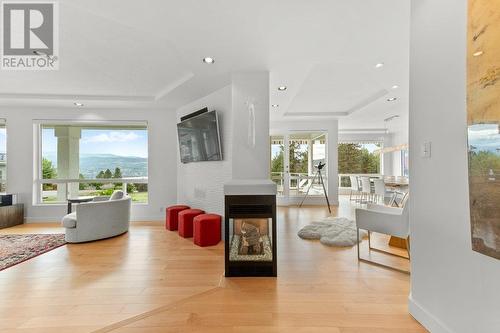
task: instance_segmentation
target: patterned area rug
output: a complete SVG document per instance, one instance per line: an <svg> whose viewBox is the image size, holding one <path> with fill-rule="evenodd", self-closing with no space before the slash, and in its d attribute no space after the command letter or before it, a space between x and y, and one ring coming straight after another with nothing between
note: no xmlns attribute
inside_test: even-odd
<svg viewBox="0 0 500 333"><path fill-rule="evenodd" d="M66 244L64 238L64 234L13 234L9 235L0 235L0 271L7 268L32 258Z"/></svg>

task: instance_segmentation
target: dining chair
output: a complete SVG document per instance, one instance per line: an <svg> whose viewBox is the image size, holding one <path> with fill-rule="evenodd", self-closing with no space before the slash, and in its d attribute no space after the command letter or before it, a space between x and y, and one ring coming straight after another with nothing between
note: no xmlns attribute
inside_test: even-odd
<svg viewBox="0 0 500 333"><path fill-rule="evenodd" d="M385 183L383 179L375 179L374 182L374 188L375 202L385 204L385 200L386 190Z"/></svg>
<svg viewBox="0 0 500 333"><path fill-rule="evenodd" d="M361 198L360 202L362 203L366 203L371 202L371 195L372 195L370 178L368 177L361 177ZM363 201L363 199L365 196L367 200Z"/></svg>
<svg viewBox="0 0 500 333"><path fill-rule="evenodd" d="M394 191L390 201L389 204L389 206L396 207L402 207L406 201L408 197L408 192L396 191Z"/></svg>
<svg viewBox="0 0 500 333"><path fill-rule="evenodd" d="M351 185L350 200L351 201L359 201L359 199L355 197L360 194L360 191L358 177L356 176L349 176ZM354 200L353 197L353 193L354 195Z"/></svg>

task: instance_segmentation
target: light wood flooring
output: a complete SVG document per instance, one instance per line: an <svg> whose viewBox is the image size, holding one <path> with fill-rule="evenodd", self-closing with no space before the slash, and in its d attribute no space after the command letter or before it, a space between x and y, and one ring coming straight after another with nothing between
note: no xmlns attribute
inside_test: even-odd
<svg viewBox="0 0 500 333"><path fill-rule="evenodd" d="M326 208L304 207L280 208L278 212L278 278L224 278L223 243L211 248L201 248L193 245L192 240L180 238L175 232L166 231L162 224L151 222L133 223L129 233L112 239L82 244L69 244L0 272L0 333L9 332L112 332L131 333L146 332L327 332L358 333L427 332L408 313L409 276L401 273L357 261L355 248L334 248L323 246L319 242L302 240L295 236L300 227L328 215ZM17 227L0 230L0 233L54 233L64 231L55 224L27 224ZM353 209L344 203L333 212L343 216L352 216ZM407 269L408 263L400 259L374 254L387 261ZM387 238L377 236L373 242L378 246L387 247Z"/></svg>

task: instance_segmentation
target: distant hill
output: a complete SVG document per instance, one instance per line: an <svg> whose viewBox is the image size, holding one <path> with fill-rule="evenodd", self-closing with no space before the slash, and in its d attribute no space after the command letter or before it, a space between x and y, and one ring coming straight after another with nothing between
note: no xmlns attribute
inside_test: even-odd
<svg viewBox="0 0 500 333"><path fill-rule="evenodd" d="M114 173L115 167L120 167L123 177L147 177L147 158L115 155L111 154L82 154L80 157L80 173L87 179L95 178L98 173L107 169L109 169ZM49 153L44 155L44 157L52 161L53 165L57 167L57 158L55 153Z"/></svg>

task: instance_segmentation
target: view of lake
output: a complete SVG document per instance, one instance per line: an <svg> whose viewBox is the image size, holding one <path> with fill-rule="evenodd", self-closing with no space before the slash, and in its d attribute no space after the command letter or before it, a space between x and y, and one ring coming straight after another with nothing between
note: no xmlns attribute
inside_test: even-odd
<svg viewBox="0 0 500 333"><path fill-rule="evenodd" d="M114 171L116 167L120 167L123 177L148 177L148 159L141 157L122 156L110 154L80 154L80 173L87 179L95 178L98 173L107 169ZM55 168L57 165L57 157L56 153L46 153L43 157L51 161Z"/></svg>

